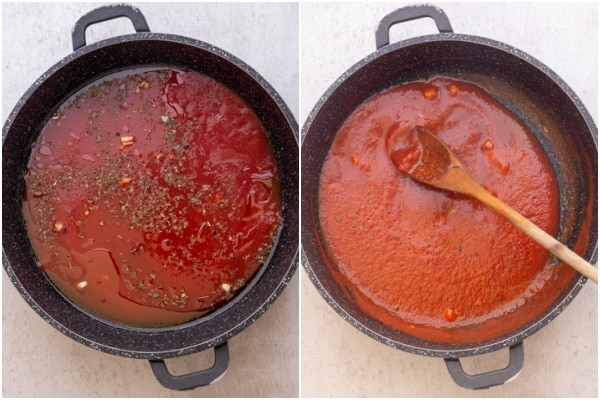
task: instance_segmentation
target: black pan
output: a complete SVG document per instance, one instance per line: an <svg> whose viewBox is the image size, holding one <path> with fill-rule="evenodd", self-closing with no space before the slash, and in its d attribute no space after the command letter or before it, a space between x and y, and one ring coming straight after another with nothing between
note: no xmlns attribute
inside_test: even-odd
<svg viewBox="0 0 600 400"><path fill-rule="evenodd" d="M148 359L157 378L165 387L182 390L205 385L219 378L227 369L229 357L227 341L261 316L277 298L292 277L297 267L298 235L298 125L289 109L276 91L252 68L231 54L204 42L175 35L151 33L144 17L138 9L130 6L106 6L88 13L76 23L72 33L74 51L43 74L26 92L8 118L3 129L3 263L9 278L31 307L55 328L79 342L95 349L126 357ZM36 265L20 211L24 183L23 178L32 144L44 123L64 100L86 84L119 70L150 65L164 65L195 70L215 78L231 88L251 105L264 125L279 166L284 210L282 230L269 260L246 288L228 304L209 314L194 321L174 327L155 329L138 329L110 323L85 312L60 294ZM182 376L172 376L162 359L193 353L208 348L215 348L215 364L212 368ZM127 17L133 24L136 34L120 36L86 46L85 34L87 26L118 17Z"/></svg>
<svg viewBox="0 0 600 400"><path fill-rule="evenodd" d="M560 186L561 223L558 238L567 245L579 247L586 259L593 263L597 261L597 128L588 112L573 91L553 71L522 51L490 39L454 33L449 20L442 10L431 6L413 6L400 9L383 18L376 33L377 50L350 68L324 93L308 117L302 131L302 246L306 259L304 264L311 280L330 306L355 327L369 336L395 348L417 354L444 358L454 380L461 386L476 389L502 384L518 374L523 364L523 340L546 325L562 311L579 292L586 279L577 273L554 303L545 312L509 334L494 339L466 345L441 343L417 338L385 325L361 310L338 284L334 277L320 232L318 210L318 187L321 168L335 134L347 116L369 97L391 86L440 74L467 80L477 84L518 115L532 130L551 160ZM506 347L510 348L511 360L508 368L475 376L465 374L458 358L494 351ZM391 25L426 16L434 20L440 33L406 40L390 44L389 35Z"/></svg>

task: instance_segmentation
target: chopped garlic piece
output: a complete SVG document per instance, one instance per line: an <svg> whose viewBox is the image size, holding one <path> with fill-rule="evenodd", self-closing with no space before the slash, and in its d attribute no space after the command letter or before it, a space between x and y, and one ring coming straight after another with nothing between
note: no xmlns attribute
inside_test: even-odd
<svg viewBox="0 0 600 400"><path fill-rule="evenodd" d="M121 144L124 146L128 146L134 144L134 137L132 136L121 136L120 141L121 139Z"/></svg>
<svg viewBox="0 0 600 400"><path fill-rule="evenodd" d="M231 288L231 285L227 283L222 283L222 285L221 286L224 291L229 292Z"/></svg>
<svg viewBox="0 0 600 400"><path fill-rule="evenodd" d="M65 224L60 221L56 221L58 222L55 222L53 227L56 232L60 232L64 230L65 228Z"/></svg>

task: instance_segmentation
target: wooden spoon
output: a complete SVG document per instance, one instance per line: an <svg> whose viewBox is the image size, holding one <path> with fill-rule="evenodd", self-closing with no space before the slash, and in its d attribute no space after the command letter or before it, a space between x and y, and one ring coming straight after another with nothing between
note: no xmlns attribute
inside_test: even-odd
<svg viewBox="0 0 600 400"><path fill-rule="evenodd" d="M507 219L519 229L556 256L593 281L598 284L598 271L589 263L540 228L482 187L468 172L454 153L439 137L423 127L417 126L411 132L397 133L394 138L387 137L391 160L399 171L408 175L417 181L431 186L471 196L479 200Z"/></svg>

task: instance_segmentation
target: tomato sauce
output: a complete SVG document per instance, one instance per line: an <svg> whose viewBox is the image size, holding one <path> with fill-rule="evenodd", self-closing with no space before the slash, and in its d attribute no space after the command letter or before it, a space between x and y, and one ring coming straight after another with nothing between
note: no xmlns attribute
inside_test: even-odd
<svg viewBox="0 0 600 400"><path fill-rule="evenodd" d="M26 179L26 196L23 209L31 242L41 267L56 286L68 297L92 313L109 320L129 325L146 327L172 325L191 320L220 306L241 290L256 273L268 257L276 239L281 219L280 191L277 165L261 122L242 98L217 81L196 72L156 68L133 70L112 75L83 89L67 101L47 123L33 147Z"/></svg>
<svg viewBox="0 0 600 400"><path fill-rule="evenodd" d="M322 169L319 190L319 221L334 276L364 311L388 325L422 339L451 343L472 343L495 338L513 331L532 320L549 306L558 294L555 289L546 290L561 276L573 272L552 263L548 252L501 217L475 199L424 185L399 172L394 163L409 169L418 157L410 146L394 161L386 149L386 139L391 132L410 132L418 125L435 133L452 148L469 172L488 190L552 235L556 234L559 221L559 201L558 186L549 160L532 133L516 116L476 85L443 77L434 77L429 80L409 83L388 89L367 100L348 117L334 139Z"/></svg>

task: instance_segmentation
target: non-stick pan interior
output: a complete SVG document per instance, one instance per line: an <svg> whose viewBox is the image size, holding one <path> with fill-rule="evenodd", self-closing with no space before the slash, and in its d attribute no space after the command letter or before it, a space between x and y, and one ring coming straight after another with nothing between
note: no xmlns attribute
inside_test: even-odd
<svg viewBox="0 0 600 400"><path fill-rule="evenodd" d="M291 278L297 265L298 234L298 127L291 112L273 88L256 72L232 55L205 43L172 35L144 33L124 36L93 44L75 52L54 66L35 83L19 102L4 127L3 162L3 255L9 277L32 307L59 330L81 342L104 351L137 358L164 358L198 351L221 343L246 327L262 314L277 297ZM262 121L277 160L280 174L283 206L283 226L269 262L265 265L259 278L252 281L251 285L226 306L196 321L176 327L151 330L115 326L81 312L56 291L36 265L21 215L23 179L31 147L45 121L63 101L84 85L116 71L154 65L194 70L210 76L228 86L247 101Z"/></svg>
<svg viewBox="0 0 600 400"><path fill-rule="evenodd" d="M310 115L303 129L304 139L302 147L302 242L307 261L306 265L310 276L320 292L334 309L363 332L391 346L422 354L451 357L493 350L520 341L546 324L562 310L579 290L585 279L569 270L564 279L568 282L553 304L541 315L511 334L489 341L465 345L431 342L415 338L376 321L357 307L332 275L319 228L318 207L318 187L320 170L335 134L347 116L365 100L384 89L401 83L443 75L472 82L479 85L518 116L531 128L552 162L559 184L561 214L559 239L584 255L589 260L595 260L597 239L597 130L591 118L574 94L562 80L537 61L523 53L500 43L472 36L449 34L439 34L410 40L386 47L355 65L325 93Z"/></svg>

